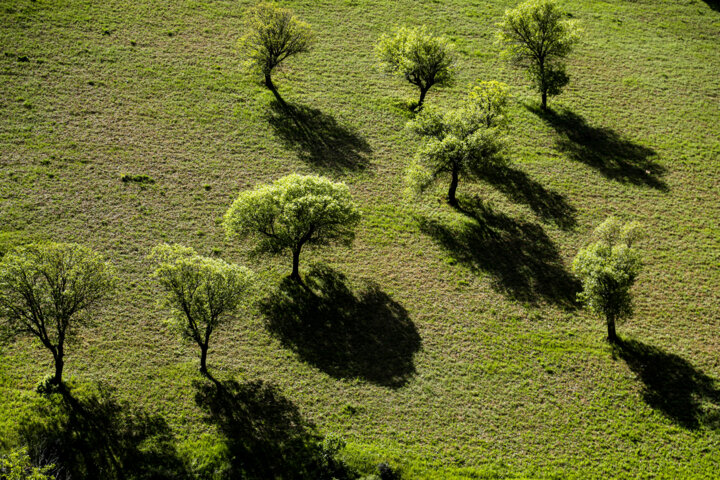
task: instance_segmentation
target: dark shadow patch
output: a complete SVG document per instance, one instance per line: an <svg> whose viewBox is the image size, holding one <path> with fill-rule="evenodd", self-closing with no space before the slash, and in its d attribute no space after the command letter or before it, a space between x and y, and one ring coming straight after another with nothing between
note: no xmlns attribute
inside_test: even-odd
<svg viewBox="0 0 720 480"><path fill-rule="evenodd" d="M683 427L690 429L696 429L703 426L717 430L720 426L720 393L715 380L694 367L691 363L679 356L635 340L620 340L613 348L613 356L622 358L643 383L643 396L646 403Z"/></svg>
<svg viewBox="0 0 720 480"><path fill-rule="evenodd" d="M335 458L337 450L325 443L312 424L303 418L297 407L274 386L260 381L242 383L232 380L221 381L194 381L196 403L206 414L205 422L217 427L227 446L229 458L229 470L223 478L236 479L351 479L347 466Z"/></svg>
<svg viewBox="0 0 720 480"><path fill-rule="evenodd" d="M57 480L83 478L92 479L174 479L188 477L175 448L175 439L169 427L162 417L148 414L114 398L112 390L99 384L92 393L84 393L76 397L65 387L58 393L48 395L31 417L21 420L19 431L20 437L28 447L31 458L37 465L54 464L52 472Z"/></svg>
<svg viewBox="0 0 720 480"><path fill-rule="evenodd" d="M711 9L716 11L720 11L720 0L703 0Z"/></svg>
<svg viewBox="0 0 720 480"><path fill-rule="evenodd" d="M367 281L360 290L352 291L345 276L325 266L315 266L305 277L305 286L286 278L276 291L263 301L261 308L266 316L268 329L304 360L337 378L361 378L375 384L396 388L404 385L415 372L413 356L421 346L420 336L404 308L373 283Z"/></svg>
<svg viewBox="0 0 720 480"><path fill-rule="evenodd" d="M568 203L563 195L547 189L540 183L532 179L523 171L506 166L499 166L480 173L481 178L492 185L508 197L512 201L526 205L537 215L545 221L553 222L562 229L573 229L576 225L576 209Z"/></svg>
<svg viewBox="0 0 720 480"><path fill-rule="evenodd" d="M513 219L499 212L494 211L478 200L461 202L459 210L467 216L453 225L448 225L438 219L419 217L421 231L429 235L452 254L454 258L473 269L492 275L494 287L515 300L532 303L542 299L568 309L576 308L576 295L580 288L576 279L567 272L555 246L539 225Z"/></svg>
<svg viewBox="0 0 720 480"><path fill-rule="evenodd" d="M582 117L568 110L556 111L550 110L544 111L531 107L527 107L554 128L558 135L557 144L559 149L564 152L572 159L594 168L607 178L621 182L650 187L662 191L668 191L668 187L662 179L666 169L655 161L656 155L654 150L623 138L612 129L592 126Z"/></svg>
<svg viewBox="0 0 720 480"><path fill-rule="evenodd" d="M301 105L282 102L276 99L270 106L268 121L276 134L287 147L297 151L300 158L314 166L333 171L356 170L364 169L369 165L368 156L371 152L371 148L365 140L352 130L337 123L334 117L319 110Z"/></svg>

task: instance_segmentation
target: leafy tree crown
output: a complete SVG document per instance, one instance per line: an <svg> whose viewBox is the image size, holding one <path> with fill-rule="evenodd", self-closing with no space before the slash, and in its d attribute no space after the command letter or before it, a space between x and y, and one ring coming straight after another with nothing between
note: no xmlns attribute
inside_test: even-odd
<svg viewBox="0 0 720 480"><path fill-rule="evenodd" d="M485 93L475 93L460 108L443 112L427 108L408 123L408 128L424 138L424 142L418 151L414 161L406 173L406 179L411 191L421 192L441 176L450 173L454 170L465 176L472 177L480 175L484 169L504 163L503 151L504 144L499 128L493 125L502 112L504 99L499 103L488 104L477 99ZM484 100L495 101L486 97Z"/></svg>
<svg viewBox="0 0 720 480"><path fill-rule="evenodd" d="M178 245L161 244L155 247L149 257L158 263L153 275L167 292L164 302L175 314L173 324L184 337L202 344L205 334L230 319L242 304L248 289L251 287L253 278L251 271L244 267L227 263L220 259L210 258L198 255L194 249Z"/></svg>
<svg viewBox="0 0 720 480"><path fill-rule="evenodd" d="M506 10L503 21L499 25L498 39L506 48L505 53L521 64L535 63L539 60L550 60L563 58L570 52L577 41L579 31L573 22L563 19L565 13L559 8L554 0L531 0L519 5L515 8Z"/></svg>
<svg viewBox="0 0 720 480"><path fill-rule="evenodd" d="M619 320L629 317L632 313L632 298L629 292L642 267L642 262L638 251L632 246L639 236L638 224L634 222L625 224L614 217L610 217L597 228L594 235L595 241L579 251L573 263L573 270L582 282L583 289L579 294L579 299L585 303L592 312L612 319Z"/></svg>
<svg viewBox="0 0 720 480"><path fill-rule="evenodd" d="M248 67L259 70L262 74L268 74L285 59L291 56L308 51L314 42L315 37L310 25L296 18L290 10L278 6L272 2L263 2L254 7L249 13L247 23L248 33L242 37L239 43L240 49L248 60Z"/></svg>
<svg viewBox="0 0 720 480"><path fill-rule="evenodd" d="M350 194L348 187L343 183L337 183L323 177L292 174L277 180L271 184L259 186L252 190L241 193L225 214L224 222L227 233L255 237L259 240L259 250L277 252L287 249L296 249L305 244L326 244L332 241L349 242L354 238L354 230L360 218L360 213Z"/></svg>
<svg viewBox="0 0 720 480"><path fill-rule="evenodd" d="M77 244L48 242L32 244L18 248L6 254L0 263L0 317L4 333L9 335L26 334L36 335L48 347L54 347L72 335L77 327L91 322L93 309L106 297L116 284L114 269L99 254L88 248Z"/></svg>
<svg viewBox="0 0 720 480"><path fill-rule="evenodd" d="M455 56L454 49L446 38L432 36L424 26L414 28L400 27L391 35L383 34L376 45L376 54L386 70L390 73L396 73L405 77L407 81L423 89L427 89L434 85L447 86L453 83L455 76Z"/></svg>

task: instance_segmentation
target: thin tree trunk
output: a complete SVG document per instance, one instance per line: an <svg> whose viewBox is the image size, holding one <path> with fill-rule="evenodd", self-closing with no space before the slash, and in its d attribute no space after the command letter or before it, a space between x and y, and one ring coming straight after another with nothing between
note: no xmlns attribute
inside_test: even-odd
<svg viewBox="0 0 720 480"><path fill-rule="evenodd" d="M277 89L276 88L273 83L271 78L271 74L267 73L265 75L265 83L266 87L272 91L274 91Z"/></svg>
<svg viewBox="0 0 720 480"><path fill-rule="evenodd" d="M420 96L416 110L420 111L422 109L424 101L426 94L429 89L430 88L425 88L421 87L420 90Z"/></svg>
<svg viewBox="0 0 720 480"><path fill-rule="evenodd" d="M458 185L459 177L459 173L457 165L454 165L451 174L451 181L448 193L448 203L452 206L457 208L458 204L456 197L456 190Z"/></svg>
<svg viewBox="0 0 720 480"><path fill-rule="evenodd" d="M615 320L614 316L611 315L607 317L607 324L608 336L607 338L610 343L617 343L618 338L617 337L615 325Z"/></svg>
<svg viewBox="0 0 720 480"><path fill-rule="evenodd" d="M542 110L547 110L547 90L544 89L542 92L542 97L541 106Z"/></svg>
<svg viewBox="0 0 720 480"><path fill-rule="evenodd" d="M200 371L202 374L207 376L208 373L206 363L207 353L208 349L208 345L206 342L205 344L200 346L201 350L200 367Z"/></svg>
<svg viewBox="0 0 720 480"><path fill-rule="evenodd" d="M301 248L297 248L296 250L293 250L293 263L292 272L290 276L290 278L294 280L299 281L301 280L299 273L299 260L300 252Z"/></svg>

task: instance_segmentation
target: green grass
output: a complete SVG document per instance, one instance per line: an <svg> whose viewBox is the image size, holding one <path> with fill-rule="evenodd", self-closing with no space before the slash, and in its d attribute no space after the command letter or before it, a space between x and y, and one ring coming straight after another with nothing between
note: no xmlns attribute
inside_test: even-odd
<svg viewBox="0 0 720 480"><path fill-rule="evenodd" d="M714 477L720 467L719 396L713 380L720 377L720 140L720 9L712 0L563 1L583 30L582 41L569 61L570 86L550 102L554 115L540 116L523 74L501 62L492 35L509 1L284 1L317 30L317 48L289 62L274 81L309 130L303 137L272 106L273 96L244 71L235 47L247 3L224 1L109 2L4 0L0 4L0 243L45 239L79 242L103 252L116 265L123 284L93 328L82 331L68 356L66 373L84 381L104 380L118 388L120 396L166 418L181 443L197 442L211 431L194 401L191 383L197 376L197 351L181 343L166 327L146 256L157 242L175 242L249 266L273 291L289 271L289 258L250 258L249 246L226 240L219 220L240 190L291 172L322 174L347 182L365 214L352 250L341 247L303 253L301 270L318 261L345 275L356 300L373 284L381 296L377 318L385 319L390 305L418 333L419 348L395 350L391 337L376 341L376 351L349 369L301 353L270 330L260 306L214 337L208 363L217 376L272 381L324 433L334 432L348 441L347 455L371 463L387 460L404 468L407 478L553 477ZM418 92L377 70L372 46L379 35L398 23L423 24L454 39L461 54L457 87L431 90L426 103L446 107L459 103L474 80L502 80L513 87L510 127L512 168L504 178L459 186L460 197L475 213L467 217L440 204L441 189L415 204L403 197L403 172L419 141L403 127L409 116L405 106ZM647 234L642 243L646 265L635 289L636 313L618 332L641 343L615 354L605 342L602 322L571 305L569 262L594 228L609 214L641 222ZM50 370L49 356L36 342L21 339L2 347L0 367L0 437L11 441L16 420L32 401L34 385ZM392 354L413 367L399 384L365 373L373 358L382 358L393 369ZM120 181L125 174L153 179L154 184Z"/></svg>

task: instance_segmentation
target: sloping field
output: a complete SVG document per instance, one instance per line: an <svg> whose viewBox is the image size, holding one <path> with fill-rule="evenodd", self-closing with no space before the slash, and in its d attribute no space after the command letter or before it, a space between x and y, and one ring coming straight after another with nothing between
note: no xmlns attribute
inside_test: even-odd
<svg viewBox="0 0 720 480"><path fill-rule="evenodd" d="M315 49L290 61L274 81L296 115L290 120L255 76L245 73L236 46L247 1L145 1L5 0L0 3L0 239L8 244L23 238L79 242L103 252L117 268L122 284L93 327L82 331L69 350L66 373L78 382L103 381L117 388L117 395L165 418L182 446L216 434L196 403L197 351L170 331L146 254L159 242L178 242L254 269L262 283L253 309L214 337L208 362L216 377L270 382L324 433L345 438L348 458L370 464L386 461L403 468L407 478L478 478L484 475L543 477L716 477L720 468L720 167L720 6L711 0L563 1L583 31L582 39L569 62L570 86L550 103L553 112L542 114L523 74L501 60L494 36L508 0L341 0L283 2L314 27L318 37ZM459 199L474 214L465 216L441 202L441 189L418 201L405 198L403 173L420 140L403 127L410 116L406 105L418 92L378 70L372 48L377 38L397 24L424 25L454 40L460 54L457 86L429 91L427 104L449 108L459 103L476 80L501 80L512 86L510 168L476 185L460 183ZM300 328L312 308L282 296L278 289L290 268L290 258L249 256L252 245L226 239L220 219L239 191L292 172L321 174L347 183L364 214L353 246L304 252L300 270L325 287L322 322ZM569 263L595 227L610 214L643 223L645 267L635 288L636 314L618 329L627 346L614 352L605 341L604 323L578 307ZM35 385L52 367L40 344L23 339L2 346L0 357L0 437L12 444L17 420L32 406ZM150 176L153 184L120 181L124 174Z"/></svg>

